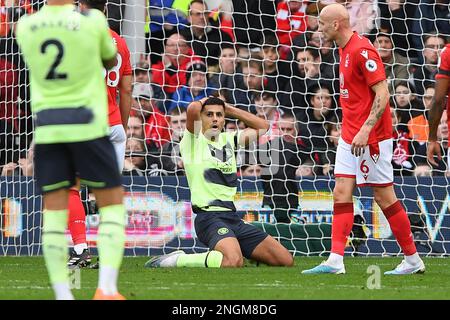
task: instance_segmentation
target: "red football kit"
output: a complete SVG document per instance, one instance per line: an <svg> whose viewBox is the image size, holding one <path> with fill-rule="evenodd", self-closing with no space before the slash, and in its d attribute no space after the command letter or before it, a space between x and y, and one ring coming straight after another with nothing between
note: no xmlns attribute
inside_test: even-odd
<svg viewBox="0 0 450 320"><path fill-rule="evenodd" d="M184 85L187 83L186 76L188 66L194 61L199 61L203 60L199 57L194 55L194 53L190 47L186 55L181 55L178 59L179 66L166 66L163 60L156 63L151 66L152 72L152 81L156 84L160 85L165 92L169 94L173 94L179 87Z"/></svg>
<svg viewBox="0 0 450 320"><path fill-rule="evenodd" d="M368 137L368 141L364 154L356 158L351 151L351 144L370 114L375 96L375 92L370 87L386 79L383 63L377 51L372 45L368 39L354 32L347 44L340 51L340 102L343 113L342 131L336 155L335 177L343 177L356 178L357 186L383 186L392 185L393 181L392 155L393 149L393 132L389 106L388 104L381 117L372 129Z"/></svg>
<svg viewBox="0 0 450 320"><path fill-rule="evenodd" d="M346 143L351 144L354 138L368 118L372 107L375 95L371 87L377 83L386 79L384 67L378 52L373 46L368 39L355 32L343 49L339 48L340 60L340 103L343 113L342 138ZM373 144L393 137L392 123L390 113L389 104L383 114L369 135L368 144Z"/></svg>
<svg viewBox="0 0 450 320"><path fill-rule="evenodd" d="M383 64L377 51L367 39L354 32L348 43L340 51L340 101L343 112L342 138L339 142L336 156L335 177L355 178L357 186L391 187L393 183L392 155L393 151L393 135L392 122L388 105L383 114L370 133L367 145L364 149L364 153L357 157L351 153L351 143L369 116L375 95L371 87L386 78ZM352 201L348 203L334 203L334 210L332 230L332 246L331 251L334 257L343 257L348 237L351 232L354 220L354 206ZM412 235L407 214L401 203L397 201L382 210L399 245L406 256L412 256L417 252ZM417 270L422 269L422 265L418 262ZM421 262L418 256L416 260Z"/></svg>
<svg viewBox="0 0 450 320"><path fill-rule="evenodd" d="M117 47L118 54L117 55L117 64L112 69L108 71L105 77L107 86L108 96L108 103L109 125L112 126L122 124L122 121L119 106L117 102L117 93L118 89L117 87L121 78L125 75L132 75L132 69L130 61L130 53L125 40L112 30L110 30L111 35Z"/></svg>

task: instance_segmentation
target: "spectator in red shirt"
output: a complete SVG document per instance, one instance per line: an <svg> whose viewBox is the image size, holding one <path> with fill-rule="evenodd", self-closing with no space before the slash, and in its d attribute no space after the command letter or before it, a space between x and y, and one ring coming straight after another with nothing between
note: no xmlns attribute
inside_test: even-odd
<svg viewBox="0 0 450 320"><path fill-rule="evenodd" d="M152 65L152 80L154 84L159 85L169 98L179 87L186 84L186 69L188 64L194 60L202 60L198 57L195 57L192 50L182 35L175 33L166 39L164 54L162 60L157 63Z"/></svg>
<svg viewBox="0 0 450 320"><path fill-rule="evenodd" d="M279 39L281 45L292 46L293 42L292 41L295 37L305 32L307 27L307 18L305 12L307 1L297 0L286 0L279 3L277 7L277 15L276 19L277 27L277 35Z"/></svg>
<svg viewBox="0 0 450 320"><path fill-rule="evenodd" d="M309 41L311 37L311 33L312 33L318 30L319 22L319 13L325 6L320 0L311 2L310 0L304 11L305 13L307 26L306 27L306 31L303 33L294 37L293 42L293 51L300 49L298 48L303 48L308 45L308 41ZM289 52L290 47L286 47ZM303 12L303 7L302 10Z"/></svg>
<svg viewBox="0 0 450 320"><path fill-rule="evenodd" d="M165 115L155 107L152 101L152 94L149 86L142 84L135 84L133 91L134 105L131 116L140 115L145 119L144 128L145 141L147 145L148 150L151 151L159 150L166 142L170 141L169 125Z"/></svg>
<svg viewBox="0 0 450 320"><path fill-rule="evenodd" d="M235 40L234 30L234 25L232 13L233 12L232 3L227 1L222 3L218 8L210 13L210 20L211 22L219 25L221 31L227 33L230 37L233 43Z"/></svg>

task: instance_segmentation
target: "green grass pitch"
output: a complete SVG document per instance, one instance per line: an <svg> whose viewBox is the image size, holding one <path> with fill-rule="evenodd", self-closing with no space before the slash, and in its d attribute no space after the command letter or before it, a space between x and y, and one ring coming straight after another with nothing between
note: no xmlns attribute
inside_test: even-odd
<svg viewBox="0 0 450 320"><path fill-rule="evenodd" d="M396 276L384 276L382 273L393 268L400 262L400 258L345 258L347 275L302 275L299 271L312 267L321 262L325 258L315 258L297 257L293 268L258 266L250 264L240 269L211 269L197 268L145 269L143 266L148 257L126 257L123 263L120 274L119 290L129 299L152 299L169 300L173 299L216 300L227 299L236 300L321 299L450 299L450 258L425 258L426 273L422 275ZM0 299L53 299L53 294L49 285L43 257L0 257ZM80 278L81 289L72 290L76 299L92 299L97 283L98 270L82 269ZM368 279L372 274L366 273L370 265L376 265L381 269L380 289L368 289L367 284Z"/></svg>

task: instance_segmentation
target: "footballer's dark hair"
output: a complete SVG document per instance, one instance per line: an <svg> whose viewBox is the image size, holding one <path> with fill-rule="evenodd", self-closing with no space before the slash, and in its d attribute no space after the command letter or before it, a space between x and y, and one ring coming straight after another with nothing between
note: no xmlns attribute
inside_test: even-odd
<svg viewBox="0 0 450 320"><path fill-rule="evenodd" d="M104 12L106 7L107 0L79 0L80 3L84 4L91 9L96 9L101 11Z"/></svg>
<svg viewBox="0 0 450 320"><path fill-rule="evenodd" d="M225 111L225 103L222 99L215 97L209 97L202 105L201 113L204 110L205 106L212 105L218 105L222 106Z"/></svg>

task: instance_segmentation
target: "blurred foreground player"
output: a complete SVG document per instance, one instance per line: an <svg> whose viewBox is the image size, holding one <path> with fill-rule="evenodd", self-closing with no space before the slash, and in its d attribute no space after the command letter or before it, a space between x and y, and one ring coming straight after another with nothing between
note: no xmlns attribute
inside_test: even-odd
<svg viewBox="0 0 450 320"><path fill-rule="evenodd" d="M130 60L130 53L126 43L117 33L110 29L110 32L117 47L117 63L112 69L104 71L108 95L108 112L110 131L110 139L115 149L119 172L123 171L126 143L126 130L131 106L132 70ZM91 256L87 245L86 236L86 214L81 200L78 186L70 189L69 200L69 222L68 226L74 245L69 257L68 264L68 268L80 268L89 266L91 263ZM80 0L80 9L85 11L89 9L95 9L105 13L106 0ZM98 268L98 262L90 266L94 268ZM117 92L119 92L119 104L117 104Z"/></svg>
<svg viewBox="0 0 450 320"><path fill-rule="evenodd" d="M43 226L42 243L44 256L51 284L57 299L73 299L69 284L67 261L67 242L65 236L68 218L68 204L69 188L75 185L77 176L85 184L94 190L101 217L98 235L99 254L102 260L95 299L125 299L118 293L117 284L119 269L122 261L125 238L124 229L124 219L123 190L117 166L114 148L108 138L109 133L106 89L103 73L103 66L110 70L116 63L116 49L109 32L105 16L96 10L88 11L80 11L72 4L72 0L48 0L47 4L37 13L22 18L17 25L17 40L30 71L30 78L32 109L35 125L35 170L38 189L43 193Z"/></svg>

